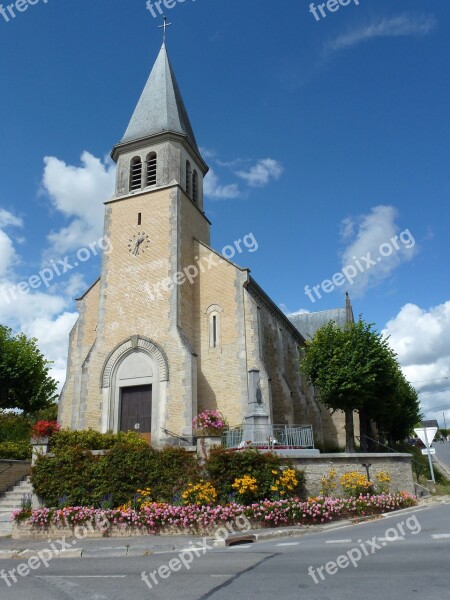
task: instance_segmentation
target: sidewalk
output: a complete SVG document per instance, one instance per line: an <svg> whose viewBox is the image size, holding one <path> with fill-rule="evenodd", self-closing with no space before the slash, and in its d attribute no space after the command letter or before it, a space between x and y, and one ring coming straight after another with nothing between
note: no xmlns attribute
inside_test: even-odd
<svg viewBox="0 0 450 600"><path fill-rule="evenodd" d="M99 558L154 555L181 551L206 539L208 544L217 548L224 548L234 543L270 541L276 539L310 535L360 522L384 518L383 515L373 515L368 517L358 517L351 519L340 520L324 524L284 527L265 529L251 530L230 535L226 540L215 540L211 537L194 536L144 535L140 537L92 538L81 540L70 538L65 539L65 547L72 546L56 555L60 558ZM21 559L35 556L38 551L49 548L52 541L58 545L58 538L49 541L39 540L14 540L10 538L0 538L0 559ZM393 512L400 514L441 504L445 499L436 499L434 502L429 500L419 502L418 506ZM450 503L450 496L446 499Z"/></svg>

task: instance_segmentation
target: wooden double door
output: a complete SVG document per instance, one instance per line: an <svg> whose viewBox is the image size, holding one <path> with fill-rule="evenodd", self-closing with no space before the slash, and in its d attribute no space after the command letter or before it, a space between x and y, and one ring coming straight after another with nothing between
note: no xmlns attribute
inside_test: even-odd
<svg viewBox="0 0 450 600"><path fill-rule="evenodd" d="M120 403L120 431L134 431L143 437L150 445L151 439L151 425L152 403L152 385L141 385L121 388Z"/></svg>

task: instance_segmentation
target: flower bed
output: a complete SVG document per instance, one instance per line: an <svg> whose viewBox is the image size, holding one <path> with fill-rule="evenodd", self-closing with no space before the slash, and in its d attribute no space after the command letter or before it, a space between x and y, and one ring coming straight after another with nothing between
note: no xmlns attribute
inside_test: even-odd
<svg viewBox="0 0 450 600"><path fill-rule="evenodd" d="M210 533L216 528L235 520L243 514L255 528L294 525L309 525L358 516L373 515L405 508L416 505L416 498L408 493L403 492L396 494L371 495L339 499L325 497L311 498L306 501L295 498L276 501L264 501L245 506L234 503L223 506L200 506L196 505L176 506L160 503L152 503L138 510L130 508L106 510L82 507L72 507L57 509L18 510L13 513L13 519L19 529L48 534L49 529L73 528L90 524L93 531L100 535L110 535L123 528L129 532L137 531L150 534L158 534L172 532L192 534Z"/></svg>

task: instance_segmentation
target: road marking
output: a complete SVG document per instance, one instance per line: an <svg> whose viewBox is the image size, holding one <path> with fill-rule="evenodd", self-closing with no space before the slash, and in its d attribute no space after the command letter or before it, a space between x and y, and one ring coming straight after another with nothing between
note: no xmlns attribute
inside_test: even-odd
<svg viewBox="0 0 450 600"><path fill-rule="evenodd" d="M124 575L71 575L63 576L51 575L47 575L45 576L36 576L36 578L43 578L45 579L50 578L54 578L58 579L63 578L125 578L128 576Z"/></svg>
<svg viewBox="0 0 450 600"><path fill-rule="evenodd" d="M277 546L295 546L299 545L300 542L287 542L285 543L279 543L275 545Z"/></svg>
<svg viewBox="0 0 450 600"><path fill-rule="evenodd" d="M382 542L386 542L384 543L390 542L401 541L405 541L405 538L401 536L394 538L383 537L377 538L377 541Z"/></svg>
<svg viewBox="0 0 450 600"><path fill-rule="evenodd" d="M255 545L253 544L236 544L238 545L229 546L229 549L233 550L250 548L251 547Z"/></svg>
<svg viewBox="0 0 450 600"><path fill-rule="evenodd" d="M450 539L450 533L445 533L447 534L433 534L431 537L434 539Z"/></svg>
<svg viewBox="0 0 450 600"><path fill-rule="evenodd" d="M331 544L338 544L351 543L352 541L352 539L344 539L340 540L328 540L324 543Z"/></svg>

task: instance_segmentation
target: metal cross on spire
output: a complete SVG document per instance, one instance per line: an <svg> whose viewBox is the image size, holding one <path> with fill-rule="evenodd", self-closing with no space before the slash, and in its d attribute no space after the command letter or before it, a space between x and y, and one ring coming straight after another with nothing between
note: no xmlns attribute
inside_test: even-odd
<svg viewBox="0 0 450 600"><path fill-rule="evenodd" d="M164 22L163 25L157 27L159 28L163 28L163 44L165 43L166 37L166 31L167 27L172 25L172 23L167 23L167 19L165 15L163 17Z"/></svg>

